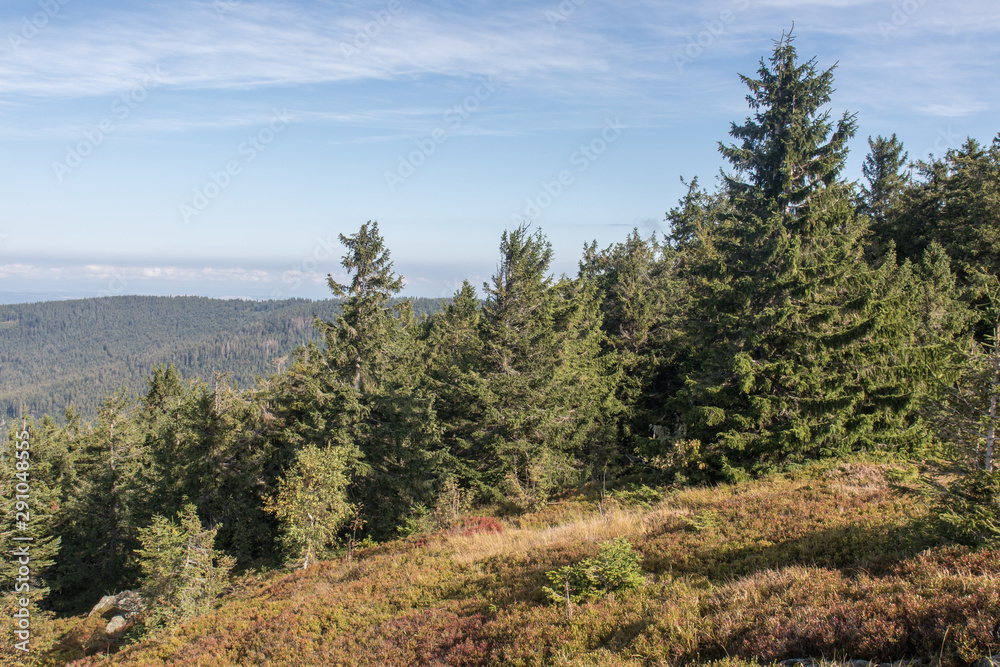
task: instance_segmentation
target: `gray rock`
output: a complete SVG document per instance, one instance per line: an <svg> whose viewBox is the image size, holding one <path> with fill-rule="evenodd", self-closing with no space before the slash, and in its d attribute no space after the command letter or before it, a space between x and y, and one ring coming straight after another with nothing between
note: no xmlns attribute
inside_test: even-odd
<svg viewBox="0 0 1000 667"><path fill-rule="evenodd" d="M90 611L89 615L103 615L116 610L123 612L123 615L127 617L139 613L145 609L145 603L138 593L130 590L126 590L114 595L104 596Z"/></svg>
<svg viewBox="0 0 1000 667"><path fill-rule="evenodd" d="M127 620L145 610L145 604L141 596L134 591L126 590L119 594L116 599L116 607Z"/></svg>
<svg viewBox="0 0 1000 667"><path fill-rule="evenodd" d="M101 599L92 609L87 616L91 616L96 614L101 615L115 608L117 596L113 595L109 595L101 598Z"/></svg>
<svg viewBox="0 0 1000 667"><path fill-rule="evenodd" d="M125 618L120 615L116 615L111 620L106 627L107 634L112 635L118 632L127 626L128 624Z"/></svg>
<svg viewBox="0 0 1000 667"><path fill-rule="evenodd" d="M985 657L980 660L976 663L976 667L1000 667L1000 654L989 657Z"/></svg>

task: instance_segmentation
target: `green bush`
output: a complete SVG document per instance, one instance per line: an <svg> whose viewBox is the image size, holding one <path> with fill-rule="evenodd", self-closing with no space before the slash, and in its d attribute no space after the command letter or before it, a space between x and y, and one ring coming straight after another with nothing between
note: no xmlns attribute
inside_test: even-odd
<svg viewBox="0 0 1000 667"><path fill-rule="evenodd" d="M638 588L642 586L645 582L639 563L639 557L634 551L631 544L625 538L618 538L601 545L598 557L594 559L586 559L575 565L568 565L545 573L553 587L542 587L548 598L556 603L578 603L599 598L613 592Z"/></svg>

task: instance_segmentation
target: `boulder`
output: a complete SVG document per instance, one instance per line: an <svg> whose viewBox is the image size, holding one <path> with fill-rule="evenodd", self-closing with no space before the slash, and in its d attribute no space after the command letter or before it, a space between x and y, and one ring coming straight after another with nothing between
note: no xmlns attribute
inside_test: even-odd
<svg viewBox="0 0 1000 667"><path fill-rule="evenodd" d="M129 624L124 617L120 615L115 615L107 625L105 629L108 635L113 635L124 629Z"/></svg>
<svg viewBox="0 0 1000 667"><path fill-rule="evenodd" d="M97 615L106 615L110 612L118 612L127 620L133 616L142 612L145 608L145 604L141 597L136 591L126 590L114 595L103 596L100 601L93 607L88 616Z"/></svg>

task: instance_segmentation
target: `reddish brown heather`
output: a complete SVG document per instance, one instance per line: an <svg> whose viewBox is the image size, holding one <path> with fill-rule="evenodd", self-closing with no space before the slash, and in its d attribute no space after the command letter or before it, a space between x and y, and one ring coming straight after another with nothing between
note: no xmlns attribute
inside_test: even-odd
<svg viewBox="0 0 1000 667"><path fill-rule="evenodd" d="M562 666L629 666L717 664L727 667L813 656L886 661L918 657L955 666L999 651L1000 597L998 551L941 546L924 526L926 500L906 486L893 485L887 467L869 462L819 466L746 484L669 492L662 503L647 509L598 505L582 497L503 523L491 517L471 517L449 531L403 540L359 552L352 562L322 562L305 571L270 575L224 600L216 611L110 656L92 656L72 663L81 666L371 665L381 667ZM561 606L548 604L541 591L546 571L596 555L601 541L625 535L641 555L648 582L643 589L578 606L570 621ZM62 664L96 641L86 620L69 619L52 626L63 641L47 657L48 664Z"/></svg>

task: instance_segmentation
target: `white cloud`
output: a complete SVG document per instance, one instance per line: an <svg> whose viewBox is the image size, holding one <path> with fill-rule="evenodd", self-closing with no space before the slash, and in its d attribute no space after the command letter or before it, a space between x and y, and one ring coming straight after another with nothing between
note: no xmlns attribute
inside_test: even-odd
<svg viewBox="0 0 1000 667"><path fill-rule="evenodd" d="M150 280L169 281L210 281L248 283L261 283L275 280L277 276L265 270L234 267L134 266L106 264L93 264L58 266L28 263L11 263L0 265L0 277L36 280L107 280L146 281Z"/></svg>
<svg viewBox="0 0 1000 667"><path fill-rule="evenodd" d="M0 91L38 96L79 97L108 95L120 91L153 64L163 69L169 86L184 89L217 89L397 78L430 73L464 77L470 73L504 72L508 76L525 76L541 72L610 70L607 59L599 55L594 43L584 44L571 31L553 33L538 16L527 16L522 12L497 12L492 20L461 15L434 13L408 3L366 43L354 39L372 20L368 12L352 8L244 2L220 20L209 10L211 3L189 1L170 6L170 12L139 12L109 14L72 23L54 23L0 62Z"/></svg>

